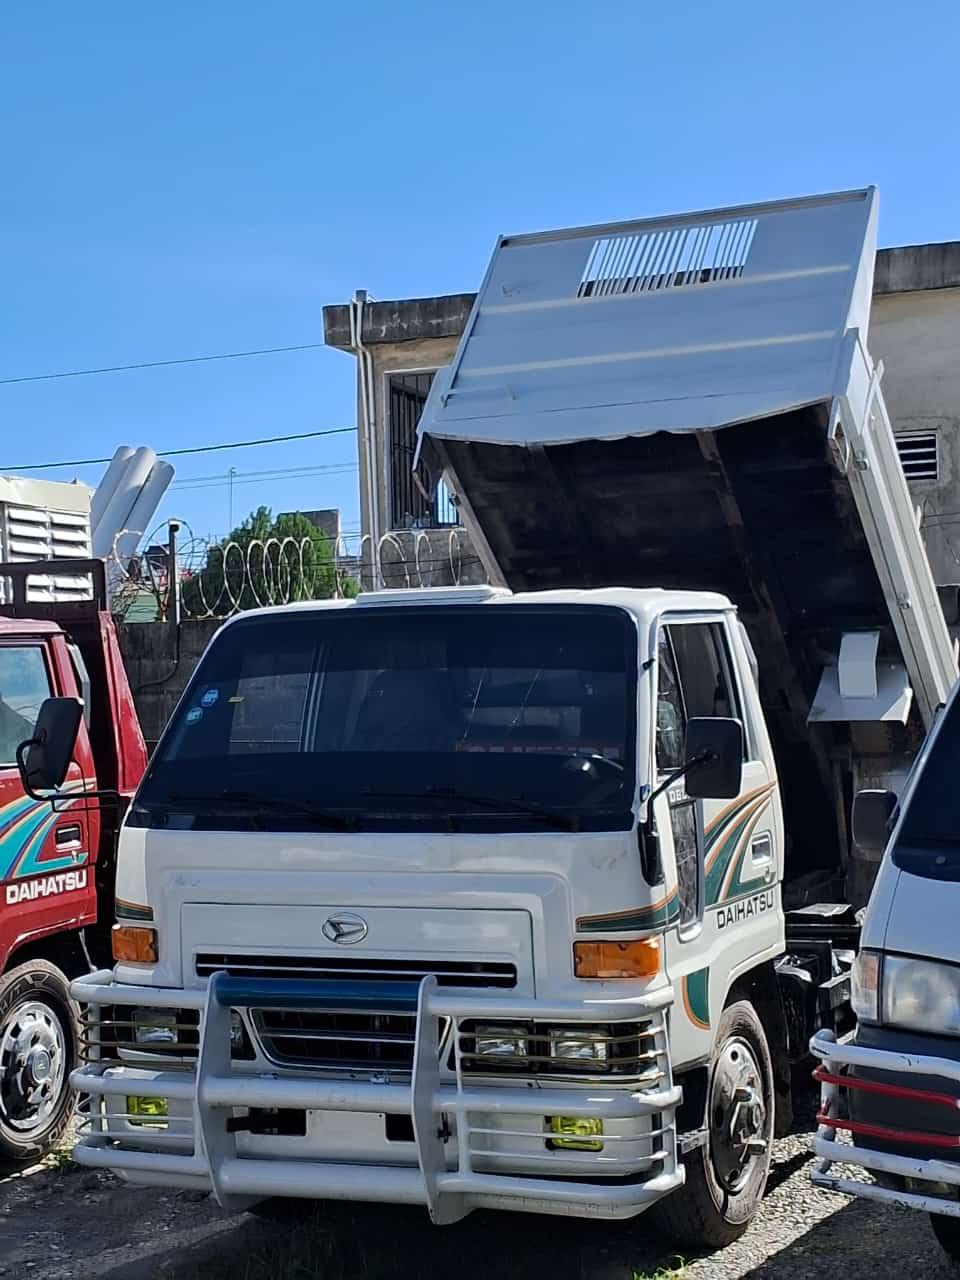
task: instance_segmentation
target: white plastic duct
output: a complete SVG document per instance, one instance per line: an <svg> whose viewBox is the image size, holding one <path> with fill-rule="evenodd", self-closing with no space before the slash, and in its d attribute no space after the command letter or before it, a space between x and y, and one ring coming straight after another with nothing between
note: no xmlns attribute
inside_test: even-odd
<svg viewBox="0 0 960 1280"><path fill-rule="evenodd" d="M174 475L174 467L165 461L157 461L152 468L136 499L127 519L125 530L116 538L116 551L122 562L134 555L141 538L147 533L161 500Z"/></svg>
<svg viewBox="0 0 960 1280"><path fill-rule="evenodd" d="M135 451L132 447L124 445L117 448L106 472L94 492L91 500L90 513L91 527L95 528L115 493L121 478L125 472L128 460L133 457Z"/></svg>
<svg viewBox="0 0 960 1280"><path fill-rule="evenodd" d="M174 472L170 464L158 462L156 453L150 448L140 447L124 458L119 456L125 450L118 450L104 479L115 469L116 479L110 478L113 491L107 495L106 501L98 504L99 515L92 527L93 554L98 557L110 557L121 534L129 530L137 536L124 539L127 555L132 555L141 535L146 532Z"/></svg>

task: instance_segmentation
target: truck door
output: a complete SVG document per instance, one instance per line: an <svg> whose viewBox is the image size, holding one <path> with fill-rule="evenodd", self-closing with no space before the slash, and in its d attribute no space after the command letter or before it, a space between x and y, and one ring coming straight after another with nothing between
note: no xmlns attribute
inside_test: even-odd
<svg viewBox="0 0 960 1280"><path fill-rule="evenodd" d="M773 886L776 876L772 778L760 751L733 662L726 620L697 618L668 621L659 631L656 766L661 777L680 765L684 759L686 722L690 717L717 716L738 718L744 725L744 761L741 791L737 799L690 801L681 781L665 796L667 813L661 809L656 821L675 864L679 911L667 941L667 966L678 997L673 1028L676 1062L692 1061L707 1054L733 971L765 946L749 923L766 913L768 929L777 931Z"/></svg>
<svg viewBox="0 0 960 1280"><path fill-rule="evenodd" d="M87 906L94 889L89 867L88 816L82 803L67 801L51 806L48 802L34 800L24 794L16 764L17 744L32 736L41 703L57 689L50 665L52 655L47 644L20 639L0 643L0 895L0 966L20 939L62 927L66 918L79 925L89 914ZM65 787L80 791L83 771L72 763ZM82 760L90 751L83 733L77 755Z"/></svg>

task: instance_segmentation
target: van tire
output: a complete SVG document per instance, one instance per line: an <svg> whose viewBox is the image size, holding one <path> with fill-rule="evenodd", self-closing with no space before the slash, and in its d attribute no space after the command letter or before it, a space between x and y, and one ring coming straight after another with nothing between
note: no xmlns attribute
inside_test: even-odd
<svg viewBox="0 0 960 1280"><path fill-rule="evenodd" d="M936 1213L929 1214L932 1229L940 1247L954 1263L960 1263L960 1221L957 1217Z"/></svg>
<svg viewBox="0 0 960 1280"><path fill-rule="evenodd" d="M68 1079L78 1060L79 1040L76 1007L70 997L68 979L57 966L38 958L21 965L0 976L0 1168L14 1169L36 1163L58 1147L72 1121L77 1096Z"/></svg>
<svg viewBox="0 0 960 1280"><path fill-rule="evenodd" d="M685 1156L686 1184L652 1207L652 1221L671 1241L701 1248L722 1248L741 1237L753 1219L764 1192L772 1153L775 1093L772 1060L766 1036L752 1004L741 999L724 1010L718 1027L707 1092L707 1143ZM738 1104L733 1096L734 1087L752 1097ZM749 1153L743 1140L764 1145ZM736 1141L731 1141L731 1124L737 1124Z"/></svg>

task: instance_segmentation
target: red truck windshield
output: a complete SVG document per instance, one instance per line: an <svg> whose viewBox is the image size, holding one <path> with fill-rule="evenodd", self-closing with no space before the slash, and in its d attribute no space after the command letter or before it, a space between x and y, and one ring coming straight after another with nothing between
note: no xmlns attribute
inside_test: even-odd
<svg viewBox="0 0 960 1280"><path fill-rule="evenodd" d="M226 628L204 658L152 762L130 818L136 825L295 830L323 823L321 812L361 827L520 830L543 825L544 815L584 829L628 829L635 786L634 754L637 650L636 629L622 611L598 607L482 606L455 608L358 608L277 614L240 621Z"/></svg>

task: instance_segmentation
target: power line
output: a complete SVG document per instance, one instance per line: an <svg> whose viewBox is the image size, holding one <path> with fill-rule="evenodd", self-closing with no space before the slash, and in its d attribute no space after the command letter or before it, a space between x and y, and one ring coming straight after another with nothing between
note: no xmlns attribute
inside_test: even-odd
<svg viewBox="0 0 960 1280"><path fill-rule="evenodd" d="M357 466L346 465L337 467L295 469L274 473L250 473L244 478L224 476L199 483L192 483L188 481L178 484L171 485L171 489L176 489L180 492L223 488L231 483L235 486L247 485L255 483L271 483L281 480L288 480L300 478L318 478L336 475L354 473L358 470Z"/></svg>
<svg viewBox="0 0 960 1280"><path fill-rule="evenodd" d="M64 371L42 374L0 378L0 385L6 385L72 378L128 371L225 360L230 360L282 353L319 349L326 344L319 342L189 357L149 361L113 366Z"/></svg>
<svg viewBox="0 0 960 1280"><path fill-rule="evenodd" d="M356 463L343 462L323 465L311 465L269 470L245 471L233 471L234 484L249 480L270 480L312 475L343 474L349 472L355 472L359 469ZM196 476L187 476L171 482L170 489L180 489L222 486L229 483L231 478L230 473L217 473L212 475Z"/></svg>
<svg viewBox="0 0 960 1280"><path fill-rule="evenodd" d="M178 449L158 451L159 456L166 457L191 455L317 438L356 432L356 427L339 428L234 442ZM101 457L36 464L8 464L0 465L0 472L55 469L60 468L96 465L110 462L113 457Z"/></svg>

